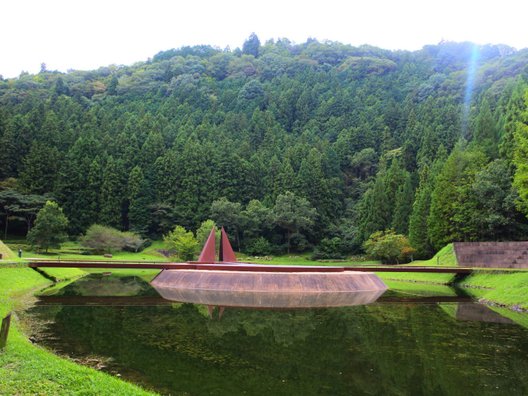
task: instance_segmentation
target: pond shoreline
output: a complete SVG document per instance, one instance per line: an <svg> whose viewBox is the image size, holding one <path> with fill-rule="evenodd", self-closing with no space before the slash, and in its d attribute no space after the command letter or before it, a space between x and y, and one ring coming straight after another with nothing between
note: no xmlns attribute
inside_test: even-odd
<svg viewBox="0 0 528 396"><path fill-rule="evenodd" d="M12 324L11 331L6 349L0 352L0 377L4 378L0 389L0 393L13 394L28 392L43 392L42 383L46 384L44 388L47 393L61 393L65 391L100 393L111 392L117 395L134 394L142 395L155 394L113 376L56 355L51 352L31 343L16 317ZM476 300L489 306L503 309L524 317L528 311L528 294L525 289L528 284L528 273L492 274L481 272L455 283L454 279L447 279L445 274L412 274L381 273L381 279L411 284L438 285L453 285L464 290ZM0 267L0 285L1 291L0 313L2 317L12 310L19 310L29 307L33 301L34 290L55 284L49 278L55 279L59 283L76 279L89 273L75 269L54 269L46 276L26 267ZM517 322L522 325L523 320Z"/></svg>
<svg viewBox="0 0 528 396"><path fill-rule="evenodd" d="M528 312L528 272L509 272L497 274L484 271L479 271L458 281L455 276L446 276L443 274L418 274L408 273L404 274L384 273L378 273L383 280L422 284L454 286L463 290L481 303L507 308L516 312Z"/></svg>
<svg viewBox="0 0 528 396"><path fill-rule="evenodd" d="M93 394L134 395L154 395L155 393L144 390L138 386L121 380L110 375L91 368L80 365L58 356L47 350L32 343L24 332L16 316L12 322L6 349L0 351L0 394L61 394L70 393ZM0 267L0 313L3 318L10 311L23 309L29 307L33 300L33 293L37 290L52 285L51 281L35 271L26 267L10 268ZM58 279L65 280L80 276L79 272L75 271L69 273L65 271L53 273Z"/></svg>

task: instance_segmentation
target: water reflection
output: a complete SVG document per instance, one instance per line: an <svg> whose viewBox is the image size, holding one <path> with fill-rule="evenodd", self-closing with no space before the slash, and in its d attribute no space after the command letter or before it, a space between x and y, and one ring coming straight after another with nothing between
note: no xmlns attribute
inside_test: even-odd
<svg viewBox="0 0 528 396"><path fill-rule="evenodd" d="M462 321L473 321L493 323L511 324L515 323L511 319L503 317L500 314L481 304L467 302L465 303L458 303L456 311L456 319Z"/></svg>
<svg viewBox="0 0 528 396"><path fill-rule="evenodd" d="M121 291L140 290L138 294L120 297L122 305L115 305L118 297L98 295L97 305L114 298L112 306L69 306L47 297L27 313L36 329L34 335L40 344L83 361L95 360L102 362L105 370L165 394L228 395L238 394L309 395L501 395L528 395L528 331L514 324L460 320L479 316L466 314L473 307L464 300L445 300L460 297L443 296L440 304L417 304L393 292L372 304L335 308L264 310L209 307L200 304L176 303L150 295L151 291L132 285L143 281L125 281ZM75 297L79 303L83 297L77 293L94 289L96 281L89 286L72 284L60 292L65 299ZM152 306L125 306L125 300L147 299ZM106 294L112 293L108 284L119 285L120 281L100 279Z"/></svg>
<svg viewBox="0 0 528 396"><path fill-rule="evenodd" d="M155 287L159 294L164 298L171 301L180 302L228 307L265 308L275 308L279 309L290 308L313 308L328 307L351 306L369 304L374 302L386 291L338 292L310 293L292 292L276 292L272 293L264 292L237 292L210 290L198 290Z"/></svg>

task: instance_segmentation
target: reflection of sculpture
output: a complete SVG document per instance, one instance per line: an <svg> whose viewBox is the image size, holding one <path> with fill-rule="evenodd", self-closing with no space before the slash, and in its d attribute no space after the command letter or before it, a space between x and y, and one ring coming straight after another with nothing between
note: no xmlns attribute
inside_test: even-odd
<svg viewBox="0 0 528 396"><path fill-rule="evenodd" d="M215 306L285 308L344 306L366 304L374 301L388 288L374 273L346 271L341 267L312 267L260 265L254 265L246 263L238 263L226 233L222 227L219 260L216 261L215 231L213 227L199 257L198 265L191 269L163 270L151 283L161 296L172 301L189 302ZM206 264L223 264L218 267Z"/></svg>

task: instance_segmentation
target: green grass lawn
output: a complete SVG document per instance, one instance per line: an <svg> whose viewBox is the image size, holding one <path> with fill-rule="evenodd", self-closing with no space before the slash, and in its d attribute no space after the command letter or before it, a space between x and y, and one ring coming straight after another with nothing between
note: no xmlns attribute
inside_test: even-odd
<svg viewBox="0 0 528 396"><path fill-rule="evenodd" d="M8 260L16 258L16 254L6 245L0 239L0 253L2 256L2 260Z"/></svg>
<svg viewBox="0 0 528 396"><path fill-rule="evenodd" d="M428 260L416 260L408 265L425 266L457 266L457 261L456 256L454 252L454 248L452 243L447 245L435 254L435 256Z"/></svg>
<svg viewBox="0 0 528 396"><path fill-rule="evenodd" d="M517 306L528 311L528 272L516 272L490 273L485 271L481 271L470 276L461 282L460 286L466 288L468 292L477 298L482 299L510 307Z"/></svg>
<svg viewBox="0 0 528 396"><path fill-rule="evenodd" d="M33 258L54 259L60 259L99 260L109 260L101 254L85 254L85 252L78 242L73 241L69 241L62 244L60 249L50 249L48 253L38 252L32 250L30 246L21 241L8 241L7 244L11 249L17 251L21 247L23 251L23 259ZM166 248L163 241L154 241L151 246L138 253L121 251L112 253L112 260L141 261L165 262L172 260L164 256L157 250Z"/></svg>
<svg viewBox="0 0 528 396"><path fill-rule="evenodd" d="M377 272L377 275L385 281L391 280L395 281L421 283L432 284L447 285L452 283L455 278L454 274L432 273L411 273L403 272L399 273L393 272Z"/></svg>
<svg viewBox="0 0 528 396"><path fill-rule="evenodd" d="M239 261L247 261L253 263L276 265L295 265L318 266L354 266L359 265L363 266L374 265L378 265L382 262L375 260L363 260L359 258L355 260L351 259L346 260L326 261L316 261L311 259L309 254L293 254L277 256L255 257L236 254Z"/></svg>
<svg viewBox="0 0 528 396"><path fill-rule="evenodd" d="M452 288L444 285L434 284L426 284L415 282L411 282L391 280L384 279L384 281L391 291L392 290L398 292L398 294L405 294L415 296L456 296L456 291Z"/></svg>
<svg viewBox="0 0 528 396"><path fill-rule="evenodd" d="M90 368L81 366L58 357L46 350L30 343L20 329L15 317L12 323L6 348L0 352L0 395L145 395L152 394L132 384L127 383L109 375ZM10 268L1 267L0 272L0 318L6 317L7 313L16 309L21 309L28 304L28 299L32 292L50 285L52 282L28 267ZM68 276L79 276L79 272L68 269L54 269L55 276L66 280Z"/></svg>

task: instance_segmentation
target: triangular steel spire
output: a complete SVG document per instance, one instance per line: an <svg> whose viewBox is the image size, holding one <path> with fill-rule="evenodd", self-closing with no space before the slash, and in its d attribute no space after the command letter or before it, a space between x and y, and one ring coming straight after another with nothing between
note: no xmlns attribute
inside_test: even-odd
<svg viewBox="0 0 528 396"><path fill-rule="evenodd" d="M236 257L228 238L227 234L222 226L221 233L221 240L219 257L219 261L224 262L237 262Z"/></svg>
<svg viewBox="0 0 528 396"><path fill-rule="evenodd" d="M198 259L198 262L215 262L216 258L216 241L215 228L214 225L208 238L202 250Z"/></svg>

